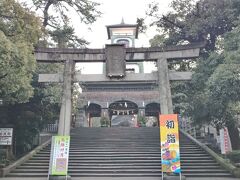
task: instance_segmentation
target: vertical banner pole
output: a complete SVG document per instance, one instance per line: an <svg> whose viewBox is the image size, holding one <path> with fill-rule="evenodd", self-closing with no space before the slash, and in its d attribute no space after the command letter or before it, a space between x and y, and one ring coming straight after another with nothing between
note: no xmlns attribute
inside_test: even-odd
<svg viewBox="0 0 240 180"><path fill-rule="evenodd" d="M53 154L54 150L54 143L55 139L54 141L55 136L52 136L51 145L50 159L49 164L48 176L48 180L49 180L49 177L52 170Z"/></svg>

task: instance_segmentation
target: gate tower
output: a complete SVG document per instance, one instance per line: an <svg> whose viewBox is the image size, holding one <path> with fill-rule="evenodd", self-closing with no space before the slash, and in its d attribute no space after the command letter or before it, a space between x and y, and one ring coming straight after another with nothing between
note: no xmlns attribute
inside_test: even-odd
<svg viewBox="0 0 240 180"><path fill-rule="evenodd" d="M160 111L159 98L157 87L157 82L153 81L142 81L144 82L133 81L131 82L121 81L121 76L119 81L109 82L110 81L100 82L82 82L81 85L83 88L83 92L80 98L81 99L85 98L85 105L80 108L80 112L77 116L76 126L92 126L92 122L91 119L95 117L104 117L111 120L111 125L113 126L119 124L125 126L129 126L129 121L132 123L130 126L135 126L136 124L137 115L140 116L145 116L145 107L147 104L147 107L153 106L156 108L152 108L147 111L147 115L156 116L157 118ZM123 18L120 24L110 25L106 26L108 39L110 39L112 45L117 44L123 44L125 48L135 48L135 40L138 39L138 24L126 24ZM123 77L126 73L131 74L144 73L144 67L143 62L126 62L124 69L124 72L121 73ZM115 75L110 73L106 64L103 64L103 73L110 78ZM121 65L119 63L114 71L118 71L118 70ZM118 63L114 62L116 64Z"/></svg>

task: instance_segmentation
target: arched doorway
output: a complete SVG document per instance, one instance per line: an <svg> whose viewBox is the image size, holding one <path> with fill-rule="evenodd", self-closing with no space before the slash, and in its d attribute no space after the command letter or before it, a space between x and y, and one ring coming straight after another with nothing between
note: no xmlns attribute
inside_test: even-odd
<svg viewBox="0 0 240 180"><path fill-rule="evenodd" d="M145 106L145 112L146 122L146 126L159 126L159 118L160 108L160 104L158 103L152 102L154 103L150 103Z"/></svg>
<svg viewBox="0 0 240 180"><path fill-rule="evenodd" d="M138 108L137 104L131 101L124 100L120 100L114 102L109 105L109 115L111 122L111 126L131 127L136 127L137 125L137 120Z"/></svg>
<svg viewBox="0 0 240 180"><path fill-rule="evenodd" d="M90 127L98 127L100 126L101 110L101 106L97 104L93 103L91 103L86 107L87 119L89 128Z"/></svg>

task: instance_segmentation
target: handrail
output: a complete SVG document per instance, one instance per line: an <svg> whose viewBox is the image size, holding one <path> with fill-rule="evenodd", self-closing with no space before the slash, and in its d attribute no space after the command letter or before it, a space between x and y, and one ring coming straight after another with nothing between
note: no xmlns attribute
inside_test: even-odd
<svg viewBox="0 0 240 180"><path fill-rule="evenodd" d="M233 164L227 161L220 156L212 150L207 146L196 139L189 134L184 131L180 129L180 132L186 136L196 144L208 153L223 167L229 171L236 177L240 178L240 168L235 167Z"/></svg>

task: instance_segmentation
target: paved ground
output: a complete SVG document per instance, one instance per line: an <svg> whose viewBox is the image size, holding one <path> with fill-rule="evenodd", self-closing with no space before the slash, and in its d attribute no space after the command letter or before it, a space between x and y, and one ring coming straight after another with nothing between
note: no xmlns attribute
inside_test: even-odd
<svg viewBox="0 0 240 180"><path fill-rule="evenodd" d="M83 177L79 178L72 178L72 180L162 180L158 177L91 177L93 178L89 177ZM240 178L187 178L187 180L240 180ZM0 178L0 180L47 180L47 178Z"/></svg>

